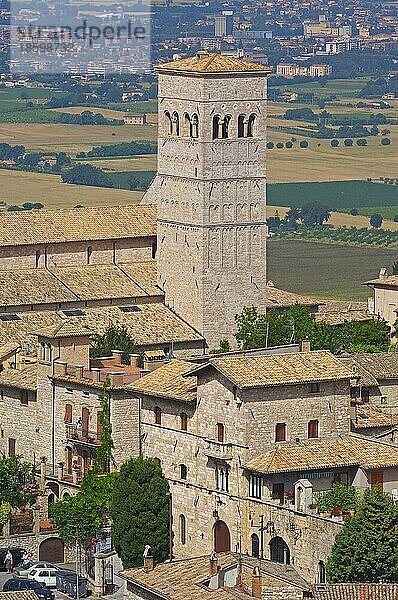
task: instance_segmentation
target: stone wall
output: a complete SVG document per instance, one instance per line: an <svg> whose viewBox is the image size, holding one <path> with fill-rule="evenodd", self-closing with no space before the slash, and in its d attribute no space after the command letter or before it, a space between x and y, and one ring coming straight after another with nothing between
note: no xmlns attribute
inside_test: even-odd
<svg viewBox="0 0 398 600"><path fill-rule="evenodd" d="M248 305L255 304L261 307L266 276L265 173L266 77L235 73L233 78L223 74L213 78L159 74L159 141L158 174L146 197L146 202L156 197L158 208L158 250L159 284L165 292L165 301L205 336L210 347L217 346L221 338L228 338L234 344L235 315ZM251 114L255 122L253 137L238 135L238 115L245 115L246 121ZM213 119L216 115L220 119L229 119L227 139L213 139ZM191 137L186 126L187 117L195 117L198 122L197 136ZM170 115L179 121L179 130L170 134Z"/></svg>
<svg viewBox="0 0 398 600"><path fill-rule="evenodd" d="M0 543L1 547L16 547L28 550L32 562L35 562L39 560L39 554L40 546L45 540L57 537L56 532L50 533L27 534L19 535L14 535L6 537L2 536L0 538ZM65 562L68 563L75 562L75 546L72 544L64 543Z"/></svg>
<svg viewBox="0 0 398 600"><path fill-rule="evenodd" d="M3 248L0 255L0 269L50 268L54 267L73 266L92 264L111 264L115 262L121 263L135 261L149 260L153 258L154 246L156 242L155 236L125 239L117 240L99 240L76 242L68 242L53 244L21 245Z"/></svg>

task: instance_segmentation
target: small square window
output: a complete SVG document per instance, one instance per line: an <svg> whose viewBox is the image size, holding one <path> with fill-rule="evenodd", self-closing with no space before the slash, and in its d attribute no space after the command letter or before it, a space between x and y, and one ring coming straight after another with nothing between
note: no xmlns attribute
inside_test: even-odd
<svg viewBox="0 0 398 600"><path fill-rule="evenodd" d="M310 393L319 393L320 391L320 383L318 382L314 382L310 384Z"/></svg>

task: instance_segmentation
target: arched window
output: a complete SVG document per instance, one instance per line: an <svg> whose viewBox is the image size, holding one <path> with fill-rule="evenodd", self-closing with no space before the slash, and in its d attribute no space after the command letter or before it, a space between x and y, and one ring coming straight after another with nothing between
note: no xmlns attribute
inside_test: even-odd
<svg viewBox="0 0 398 600"><path fill-rule="evenodd" d="M251 555L254 557L258 558L260 554L260 547L259 538L257 534L253 533L251 536Z"/></svg>
<svg viewBox="0 0 398 600"><path fill-rule="evenodd" d="M36 258L35 257L35 262L36 268L38 268L40 263L40 254L41 256L40 250L36 250L35 256Z"/></svg>
<svg viewBox="0 0 398 600"><path fill-rule="evenodd" d="M221 119L219 115L215 115L213 118L213 139L217 139L221 137L220 132L220 119Z"/></svg>
<svg viewBox="0 0 398 600"><path fill-rule="evenodd" d="M325 584L326 582L326 570L325 565L323 561L319 561L318 566L318 579L320 584Z"/></svg>
<svg viewBox="0 0 398 600"><path fill-rule="evenodd" d="M238 116L238 137L241 138L245 137L245 129L246 115L241 114L241 115Z"/></svg>
<svg viewBox="0 0 398 600"><path fill-rule="evenodd" d="M187 414L183 412L183 413L180 414L180 429L183 431L187 431L188 419Z"/></svg>
<svg viewBox="0 0 398 600"><path fill-rule="evenodd" d="M231 116L230 115L226 115L223 120L222 125L222 137L223 139L227 139L229 136L229 129L231 118Z"/></svg>
<svg viewBox="0 0 398 600"><path fill-rule="evenodd" d="M161 425L161 408L156 406L154 409L155 420L155 424L160 425Z"/></svg>
<svg viewBox="0 0 398 600"><path fill-rule="evenodd" d="M289 565L290 563L290 551L285 541L280 537L274 537L270 542L270 560L279 563Z"/></svg>
<svg viewBox="0 0 398 600"><path fill-rule="evenodd" d="M164 116L164 134L167 135L171 135L172 133L172 122L170 114L168 111L165 111Z"/></svg>
<svg viewBox="0 0 398 600"><path fill-rule="evenodd" d="M183 122L182 135L185 137L191 137L191 121L190 117L186 112L183 117Z"/></svg>
<svg viewBox="0 0 398 600"><path fill-rule="evenodd" d="M82 415L81 417L82 423L81 427L82 429L81 433L83 437L87 437L88 435L89 430L90 412L88 408L83 406L82 411Z"/></svg>
<svg viewBox="0 0 398 600"><path fill-rule="evenodd" d="M222 443L224 442L225 432L225 428L223 423L217 423L217 432L216 430L217 436L217 441Z"/></svg>
<svg viewBox="0 0 398 600"><path fill-rule="evenodd" d="M55 497L54 493L50 493L48 496L48 506L54 503L55 501Z"/></svg>
<svg viewBox="0 0 398 600"><path fill-rule="evenodd" d="M180 479L185 480L187 479L187 466L184 464L180 464Z"/></svg>
<svg viewBox="0 0 398 600"><path fill-rule="evenodd" d="M247 137L254 137L255 133L256 114L251 114L249 117L247 125Z"/></svg>
<svg viewBox="0 0 398 600"><path fill-rule="evenodd" d="M90 264L90 260L92 252L92 248L93 247L89 246L87 248L87 264Z"/></svg>
<svg viewBox="0 0 398 600"><path fill-rule="evenodd" d="M198 138L199 134L198 128L199 126L199 121L198 116L196 113L192 115L191 122L191 137L194 138Z"/></svg>
<svg viewBox="0 0 398 600"><path fill-rule="evenodd" d="M184 515L182 513L179 517L180 540L180 541L182 545L185 545L186 543L186 519Z"/></svg>
<svg viewBox="0 0 398 600"><path fill-rule="evenodd" d="M174 111L171 118L172 124L171 122L172 128L172 135L180 136L180 124L178 112Z"/></svg>
<svg viewBox="0 0 398 600"><path fill-rule="evenodd" d="M48 362L52 362L52 348L51 344L47 344L47 360Z"/></svg>

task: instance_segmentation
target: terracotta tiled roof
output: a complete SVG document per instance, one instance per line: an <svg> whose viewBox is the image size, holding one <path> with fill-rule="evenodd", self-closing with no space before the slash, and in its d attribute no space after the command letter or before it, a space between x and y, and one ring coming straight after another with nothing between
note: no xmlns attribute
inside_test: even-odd
<svg viewBox="0 0 398 600"><path fill-rule="evenodd" d="M245 73L249 72L266 73L270 73L271 69L267 66L215 53L211 54L204 52L199 52L196 56L157 65L157 70L161 71L171 71L212 74L213 73Z"/></svg>
<svg viewBox="0 0 398 600"><path fill-rule="evenodd" d="M21 349L21 346L17 343L13 342L9 342L0 347L0 361L5 359L16 352Z"/></svg>
<svg viewBox="0 0 398 600"><path fill-rule="evenodd" d="M36 335L47 338L52 339L59 339L71 337L81 337L90 336L92 333L88 328L83 326L78 321L72 320L67 321L62 321L52 326L43 328L33 332Z"/></svg>
<svg viewBox="0 0 398 600"><path fill-rule="evenodd" d="M0 271L0 306L16 306L20 305L57 303L78 300L89 300L115 298L135 298L151 296L163 296L161 290L156 286L157 276L156 261L151 260L121 265L110 264L102 265L84 265L72 267L56 267L49 269L17 269Z"/></svg>
<svg viewBox="0 0 398 600"><path fill-rule="evenodd" d="M338 356L338 359L349 368L353 370L354 377L359 377L359 385L365 387L371 387L378 386L378 381L367 369L363 367L361 363L356 360L356 355L347 355L345 356Z"/></svg>
<svg viewBox="0 0 398 600"><path fill-rule="evenodd" d="M205 598L209 599L209 589L200 585L210 578L209 556L201 557L174 561L171 563L164 563L157 565L155 569L147 573L141 568L130 569L121 572L121 576L132 582L143 586L151 591L171 600L200 600ZM218 554L220 568L226 568L231 567L237 564L237 558L232 554ZM231 600L233 597L224 587L216 590L211 591L211 598L218 600Z"/></svg>
<svg viewBox="0 0 398 600"><path fill-rule="evenodd" d="M32 363L30 364L22 364L20 368L16 369L11 368L7 369L0 373L0 386L10 387L27 390L36 390L37 384L37 363Z"/></svg>
<svg viewBox="0 0 398 600"><path fill-rule="evenodd" d="M191 363L173 358L170 362L156 369L128 386L129 388L138 393L154 396L169 398L186 401L194 401L196 398L196 380L193 378L184 378L183 375L193 369Z"/></svg>
<svg viewBox="0 0 398 600"><path fill-rule="evenodd" d="M5 306L54 303L65 301L72 301L77 299L75 295L64 285L45 269L12 269L12 270L0 270L0 306Z"/></svg>
<svg viewBox="0 0 398 600"><path fill-rule="evenodd" d="M151 262L140 262L131 269L139 281L133 281L132 276L128 274L128 268L122 270L119 266L114 264L98 265L88 265L72 267L63 267L51 268L51 272L81 300L103 299L110 298L117 298L140 297L151 295L153 290L157 296L161 294L160 290L154 290L154 285L156 282L156 269ZM149 293L145 288L146 284L152 289Z"/></svg>
<svg viewBox="0 0 398 600"><path fill-rule="evenodd" d="M321 381L332 381L351 378L353 372L344 365L329 351L311 351L273 355L211 358L208 363L197 368L192 372L211 366L215 368L237 386L241 389L268 386L290 385Z"/></svg>
<svg viewBox="0 0 398 600"><path fill-rule="evenodd" d="M333 325L338 325L348 321L356 320L359 321L370 321L373 317L368 310L367 302L326 301L319 307L319 311L316 315L316 321L325 321Z"/></svg>
<svg viewBox="0 0 398 600"><path fill-rule="evenodd" d="M380 583L355 584L350 583L348 584L334 584L313 588L313 600L398 600L398 584Z"/></svg>
<svg viewBox="0 0 398 600"><path fill-rule="evenodd" d="M359 369L363 369L367 371L378 381L389 379L398 379L398 352L392 352L388 353L359 353L351 356Z"/></svg>
<svg viewBox="0 0 398 600"><path fill-rule="evenodd" d="M138 346L153 346L162 348L172 342L190 342L203 340L203 337L162 303L135 304L134 312L125 312L116 306L82 308L82 316L67 318L62 311L33 311L22 313L17 313L18 320L7 322L0 321L0 344L4 344L10 341L14 341L24 346L27 341L33 346L37 340L31 333L49 327L57 326L67 320L72 320L78 327L86 327L92 332L101 334L112 324L126 327Z"/></svg>
<svg viewBox="0 0 398 600"><path fill-rule="evenodd" d="M48 210L37 210L0 213L0 246L58 243L72 241L136 238L156 235L156 205L140 205L138 206L124 206L100 207Z"/></svg>
<svg viewBox="0 0 398 600"><path fill-rule="evenodd" d="M266 474L315 470L351 466L362 466L369 469L374 469L398 466L398 445L389 444L357 436L351 436L332 438L307 440L297 443L292 442L275 444L271 450L251 460L245 465L247 469Z"/></svg>
<svg viewBox="0 0 398 600"><path fill-rule="evenodd" d="M398 424L398 417L391 414L388 414L378 407L371 403L365 403L355 406L355 426L357 429L381 427L390 427Z"/></svg>
<svg viewBox="0 0 398 600"><path fill-rule="evenodd" d="M266 285L264 293L264 303L267 309L274 307L276 308L281 307L289 307L295 304L298 304L308 306L319 306L323 302L314 298L307 297L284 290L279 289L270 285Z"/></svg>
<svg viewBox="0 0 398 600"><path fill-rule="evenodd" d="M398 287L398 275L393 275L395 276L390 276L383 278L379 278L371 280L364 282L364 285L380 285L390 287Z"/></svg>
<svg viewBox="0 0 398 600"><path fill-rule="evenodd" d="M30 590L26 590L24 591L1 592L0 593L0 600L36 600L37 598L36 594L32 591Z"/></svg>

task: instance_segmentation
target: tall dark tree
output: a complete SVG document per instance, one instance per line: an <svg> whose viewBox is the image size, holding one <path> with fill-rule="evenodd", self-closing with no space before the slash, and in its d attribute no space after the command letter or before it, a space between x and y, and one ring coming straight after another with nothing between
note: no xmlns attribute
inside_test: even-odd
<svg viewBox="0 0 398 600"><path fill-rule="evenodd" d="M373 214L370 218L370 225L374 228L380 228L383 222L383 218L381 214Z"/></svg>
<svg viewBox="0 0 398 600"><path fill-rule="evenodd" d="M355 516L346 521L341 531L337 534L334 545L326 566L327 570L328 581L341 583L390 582L398 582L398 507L377 487L372 490L366 490L362 501Z"/></svg>
<svg viewBox="0 0 398 600"><path fill-rule="evenodd" d="M122 560L125 568L133 567L142 565L144 548L148 543L151 547L156 562L163 562L168 557L169 543L169 486L156 459L145 459L140 457L129 461L121 467L120 474L115 483L110 512L113 521L112 530L112 536L115 548Z"/></svg>
<svg viewBox="0 0 398 600"><path fill-rule="evenodd" d="M111 325L107 328L103 334L96 334L93 338L91 350L91 355L94 357L102 357L111 355L112 350L119 350L123 351L122 361L128 365L129 359L129 354L136 353L136 344L125 326Z"/></svg>

